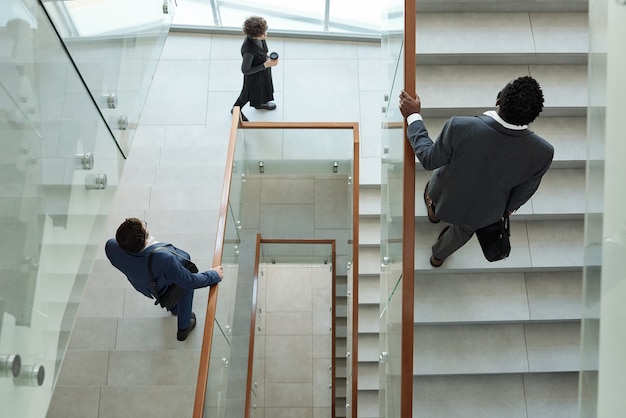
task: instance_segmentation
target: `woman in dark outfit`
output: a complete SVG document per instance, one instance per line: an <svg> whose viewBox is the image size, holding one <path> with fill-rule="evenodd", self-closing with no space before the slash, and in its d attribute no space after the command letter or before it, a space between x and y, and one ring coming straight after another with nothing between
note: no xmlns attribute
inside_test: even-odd
<svg viewBox="0 0 626 418"><path fill-rule="evenodd" d="M273 110L276 108L276 104L270 101L274 100L273 93L274 91L271 72L271 67L277 66L279 59L270 59L268 55L269 50L266 43L267 33L267 23L264 18L257 16L252 16L245 21L243 27L243 32L247 35L241 47L242 63L241 69L244 76L243 88L240 95L233 106L237 106L242 107L249 102L251 106L257 109ZM242 112L241 116L244 121L248 120Z"/></svg>

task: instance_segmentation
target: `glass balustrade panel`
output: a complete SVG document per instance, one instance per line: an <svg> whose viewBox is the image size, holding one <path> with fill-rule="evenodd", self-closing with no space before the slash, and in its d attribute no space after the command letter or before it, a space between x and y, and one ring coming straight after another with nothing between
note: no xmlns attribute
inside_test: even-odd
<svg viewBox="0 0 626 418"><path fill-rule="evenodd" d="M383 125L381 147L382 162L381 185L381 243L380 310L379 397L379 413L381 417L400 417L400 381L402 286L403 198L404 144L403 121L397 106L399 93L404 83L403 67L404 63L403 46L404 14L404 2L393 0L385 0L383 4L381 35L381 53L383 64L383 89L387 106L383 115Z"/></svg>
<svg viewBox="0 0 626 418"><path fill-rule="evenodd" d="M131 2L122 0L47 0L42 3L56 30L56 34L52 34L52 39L61 38L64 46L70 55L90 93L93 102L100 111L111 133L117 140L121 149L127 155L144 107L145 103L175 11L175 2L170 0L135 0Z"/></svg>
<svg viewBox="0 0 626 418"><path fill-rule="evenodd" d="M223 264L230 258L236 266L236 286L230 286L228 317L231 335L226 338L230 344L229 368L225 399L226 416L244 414L246 380L240 377L247 375L248 353L233 347L249 347L251 307L253 302L254 252L258 232L265 239L308 239L336 241L337 275L343 275L343 310L347 309L345 281L349 264L352 260L352 224L353 162L354 142L352 129L240 129L237 140L229 204L229 212ZM327 274L331 272L332 255L327 245L282 245L264 244L261 262L265 269L275 265L295 265L315 263L325 267ZM262 375L258 365L253 367L256 386L252 387L254 400L249 407L258 413L265 400L258 397L266 392L261 385ZM266 337L261 331L267 326L268 315L263 313L266 300L257 301L258 324L255 333L261 332L260 342ZM324 321L328 322L331 312L326 305ZM340 326L345 334L346 322L345 314ZM341 350L346 350L345 336ZM253 358L259 359L256 349ZM327 364L325 370L331 376Z"/></svg>
<svg viewBox="0 0 626 418"><path fill-rule="evenodd" d="M3 3L0 24L0 42L3 46L0 86L0 155L2 179L0 187L0 227L5 235L0 249L0 361L4 368L0 378L0 403L3 417L45 416L59 373L89 273L101 247L101 239L123 164L122 155L82 82L38 2L10 0L8 5Z"/></svg>

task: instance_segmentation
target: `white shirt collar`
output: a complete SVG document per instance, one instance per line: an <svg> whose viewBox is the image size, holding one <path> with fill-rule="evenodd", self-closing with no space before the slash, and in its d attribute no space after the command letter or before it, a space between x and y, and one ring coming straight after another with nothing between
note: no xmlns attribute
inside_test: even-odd
<svg viewBox="0 0 626 418"><path fill-rule="evenodd" d="M528 128L528 125L515 125L508 123L501 118L496 111L492 110L488 111L485 111L483 114L492 118L504 127L509 129L516 130L523 130Z"/></svg>

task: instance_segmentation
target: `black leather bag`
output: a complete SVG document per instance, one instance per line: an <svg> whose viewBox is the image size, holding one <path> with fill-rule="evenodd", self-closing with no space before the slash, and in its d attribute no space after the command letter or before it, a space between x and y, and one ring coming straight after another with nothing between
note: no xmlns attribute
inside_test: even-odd
<svg viewBox="0 0 626 418"><path fill-rule="evenodd" d="M185 292L186 290L174 284L167 289L162 295L160 295L154 305L159 305L169 311L171 311L178 303L178 302Z"/></svg>
<svg viewBox="0 0 626 418"><path fill-rule="evenodd" d="M150 277L151 293L156 300L154 305L159 305L169 311L170 311L175 307L182 296L185 292L187 290L175 284L169 287L160 296L158 293L152 269L152 257L155 252L162 249L175 254L183 266L192 273L198 273L199 271L196 265L190 260L184 257L176 252L164 247L158 247L150 253L148 260L148 269Z"/></svg>
<svg viewBox="0 0 626 418"><path fill-rule="evenodd" d="M510 236L510 227L509 216L505 214L500 221L493 223L476 231L476 234L484 255L487 260L491 262L502 260L508 257L511 251Z"/></svg>

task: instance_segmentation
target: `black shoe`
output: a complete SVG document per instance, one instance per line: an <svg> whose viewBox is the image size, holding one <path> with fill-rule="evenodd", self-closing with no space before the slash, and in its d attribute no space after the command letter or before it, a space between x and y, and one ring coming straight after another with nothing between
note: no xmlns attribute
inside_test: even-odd
<svg viewBox="0 0 626 418"><path fill-rule="evenodd" d="M177 331L177 340L180 341L185 341L193 329L195 328L196 324L196 317L195 313L192 312L189 325L186 329Z"/></svg>
<svg viewBox="0 0 626 418"><path fill-rule="evenodd" d="M264 103L259 106L255 106L256 109L273 110L275 110L277 106L275 105L277 104L270 102L266 102L268 103Z"/></svg>
<svg viewBox="0 0 626 418"><path fill-rule="evenodd" d="M441 266L445 260L446 259L439 259L432 255L430 259L430 265L436 268ZM443 236L450 227L451 226L446 226L440 233L438 237L438 241Z"/></svg>
<svg viewBox="0 0 626 418"><path fill-rule="evenodd" d="M432 255L430 259L430 263L433 267L437 268L441 266L443 264L444 260L441 260Z"/></svg>
<svg viewBox="0 0 626 418"><path fill-rule="evenodd" d="M247 117L242 113L244 112L240 112L240 116L242 121L247 122L249 121ZM232 115L233 111L231 108L231 113Z"/></svg>

